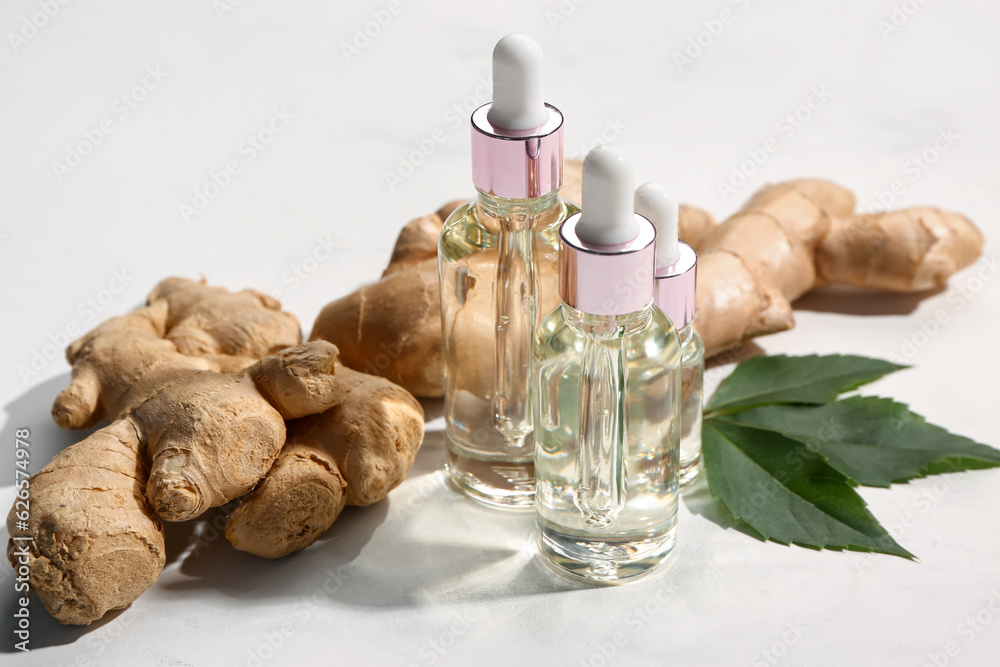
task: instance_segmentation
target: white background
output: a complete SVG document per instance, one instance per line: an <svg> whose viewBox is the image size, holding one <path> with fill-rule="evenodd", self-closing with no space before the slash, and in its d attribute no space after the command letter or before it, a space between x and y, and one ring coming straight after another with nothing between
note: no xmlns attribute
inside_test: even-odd
<svg viewBox="0 0 1000 667"><path fill-rule="evenodd" d="M633 155L640 180L666 180L688 201L725 218L762 183L811 174L852 186L866 208L898 178L903 186L892 207L929 203L965 212L987 233L984 261L954 277L950 288L930 296L898 297L833 291L805 298L796 329L758 341L768 353L850 353L901 358L915 365L865 390L908 402L928 419L983 442L996 444L998 247L1000 5L990 0L908 2L893 29L891 0L708 2L422 2L403 0L369 44L351 54L343 50L388 2L270 2L246 0L229 12L220 1L68 2L50 19L32 18L45 2L6 0L0 8L0 244L3 271L1 504L12 502L14 429L32 429L33 470L83 434L61 432L49 421L49 405L69 376L61 354L67 328L88 329L105 317L129 311L163 276L205 276L214 284L278 292L307 329L323 304L379 276L401 224L452 199L471 196L466 116L486 98L491 45L508 31L531 33L545 48L547 98L566 113L566 152L578 157L603 133ZM329 663L388 665L537 664L568 665L988 665L1000 651L1000 619L987 606L1000 592L1000 470L933 478L886 490L861 490L875 514L920 561L769 545L718 524L703 488L684 498L676 562L662 578L617 589L576 589L550 576L533 553L530 516L492 513L460 498L441 483L441 419L435 420L409 479L377 507L347 510L323 540L296 556L272 563L236 551L207 524L168 526L169 563L158 583L129 608L85 629L58 626L33 598L31 653L21 664L216 665ZM772 136L780 148L729 198L717 186ZM187 222L180 210L232 159L242 170ZM283 109L295 117L252 161L240 145ZM56 165L105 119L114 127L68 174ZM14 582L2 567L0 642L10 658ZM814 86L831 94L791 135L777 124L807 101ZM914 171L912 156L931 149L940 131L958 135L927 169ZM698 36L706 46L681 68L676 59ZM421 163L391 188L385 174L401 170L401 162ZM141 89L147 67L166 74L161 83ZM309 260L326 243L340 246L326 262ZM209 545L191 554L192 530L203 531ZM731 21L714 35L707 29L725 8ZM924 329L940 310L947 321L929 336ZM979 611L981 626L962 625Z"/></svg>

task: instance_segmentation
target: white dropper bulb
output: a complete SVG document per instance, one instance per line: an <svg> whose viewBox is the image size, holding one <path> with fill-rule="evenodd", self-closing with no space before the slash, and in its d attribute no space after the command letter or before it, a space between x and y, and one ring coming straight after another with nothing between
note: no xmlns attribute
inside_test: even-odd
<svg viewBox="0 0 1000 667"><path fill-rule="evenodd" d="M634 211L652 222L656 230L656 268L660 269L676 263L680 257L678 242L679 200L673 190L660 183L651 182L641 185L635 192Z"/></svg>
<svg viewBox="0 0 1000 667"><path fill-rule="evenodd" d="M529 130L543 125L550 117L544 102L542 80L542 51L540 45L530 37L517 33L504 36L495 46L492 57L493 85L493 96L492 105L487 115L488 122L496 128L511 130Z"/></svg>
<svg viewBox="0 0 1000 667"><path fill-rule="evenodd" d="M578 238L587 243L603 245L625 243L634 239L639 233L639 226L633 211L634 173L630 162L621 150L612 146L605 145L592 149L585 158L582 173L582 212L575 228Z"/></svg>

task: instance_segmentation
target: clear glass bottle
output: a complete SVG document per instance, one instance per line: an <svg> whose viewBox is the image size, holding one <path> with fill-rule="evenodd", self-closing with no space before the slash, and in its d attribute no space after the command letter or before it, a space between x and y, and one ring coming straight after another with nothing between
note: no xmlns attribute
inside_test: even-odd
<svg viewBox="0 0 1000 667"><path fill-rule="evenodd" d="M704 365L704 346L701 338L690 322L678 330L681 349L682 397L681 413L680 460L679 478L682 489L696 478L701 468L701 434L703 403Z"/></svg>
<svg viewBox="0 0 1000 667"><path fill-rule="evenodd" d="M563 221L579 209L559 198L563 167L562 114L542 101L539 45L523 35L510 35L499 41L493 55L494 101L476 110L472 116L473 180L479 195L453 212L445 222L438 243L445 379L447 470L454 485L468 496L495 507L531 509L534 505L534 472L530 382L531 340L539 318L557 304L558 229Z"/></svg>
<svg viewBox="0 0 1000 667"><path fill-rule="evenodd" d="M682 390L680 460L680 483L683 488L696 478L701 468L701 434L704 376L704 345L693 325L695 313L697 269L697 253L689 244L678 239L679 205L676 193L660 183L645 183L637 189L635 195L635 211L652 222L656 229L656 304L677 328L681 346Z"/></svg>
<svg viewBox="0 0 1000 667"><path fill-rule="evenodd" d="M621 152L606 147L591 151L584 164L583 213L566 221L561 234L560 291L562 303L543 319L534 337L536 465L536 519L541 553L563 572L583 578L615 583L641 576L660 564L674 547L677 515L680 425L681 353L676 329L653 303L654 232L651 223L632 213L631 171L616 164ZM636 233L597 242L587 229L588 210L595 211L612 227L631 217ZM592 205L596 197L612 199L624 189L624 207Z"/></svg>

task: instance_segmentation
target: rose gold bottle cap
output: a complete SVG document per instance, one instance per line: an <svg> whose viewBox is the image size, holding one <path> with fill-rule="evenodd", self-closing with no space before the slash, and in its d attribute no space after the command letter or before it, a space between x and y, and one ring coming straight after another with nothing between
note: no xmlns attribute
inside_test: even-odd
<svg viewBox="0 0 1000 667"><path fill-rule="evenodd" d="M478 190L507 199L522 199L539 197L559 189L563 176L563 116L558 109L545 103L542 91L542 51L536 41L524 35L511 34L498 41L493 53L493 101L478 108L471 116L473 183Z"/></svg>
<svg viewBox="0 0 1000 667"><path fill-rule="evenodd" d="M693 321L695 312L697 253L688 243L678 240L679 202L673 191L660 183L646 183L635 191L635 211L650 220L656 228L656 288L655 303L677 328L682 328Z"/></svg>
<svg viewBox="0 0 1000 667"><path fill-rule="evenodd" d="M657 269L655 275L656 290L655 303L677 328L682 328L693 322L695 315L697 262L697 254L693 247L683 241L679 241L678 245L680 257L677 262L667 267Z"/></svg>
<svg viewBox="0 0 1000 667"><path fill-rule="evenodd" d="M589 314L613 316L637 311L649 305L654 295L655 228L647 219L633 212L633 174L631 166L623 152L611 146L601 146L590 151L583 162L582 211L566 220L560 230L559 288L562 300L568 305Z"/></svg>

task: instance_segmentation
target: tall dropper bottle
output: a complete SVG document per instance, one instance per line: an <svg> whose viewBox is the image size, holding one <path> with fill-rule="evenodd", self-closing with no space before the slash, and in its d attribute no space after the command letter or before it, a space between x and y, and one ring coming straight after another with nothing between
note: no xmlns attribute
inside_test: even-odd
<svg viewBox="0 0 1000 667"><path fill-rule="evenodd" d="M544 102L542 82L542 53L537 41L515 33L500 40L493 51L493 101L472 112L472 175L478 196L449 216L442 230L439 253L445 369L445 410L449 473L453 484L468 495L493 506L530 508L534 503L533 446L529 376L531 337L541 308L556 304L557 226L577 209L557 196L563 174L562 113Z"/></svg>

